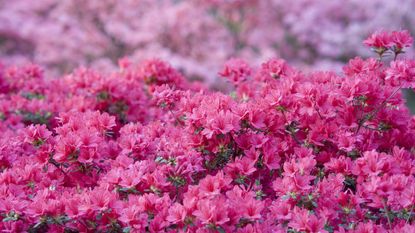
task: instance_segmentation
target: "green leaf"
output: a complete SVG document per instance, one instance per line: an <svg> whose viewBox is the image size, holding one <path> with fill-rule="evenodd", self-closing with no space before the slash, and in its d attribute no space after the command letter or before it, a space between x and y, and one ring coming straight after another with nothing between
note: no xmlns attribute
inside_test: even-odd
<svg viewBox="0 0 415 233"><path fill-rule="evenodd" d="M40 100L45 98L45 96L39 93L25 92L27 93L22 93L21 96L29 100L36 99Z"/></svg>
<svg viewBox="0 0 415 233"><path fill-rule="evenodd" d="M222 227L218 226L217 228L218 232L222 233L226 233L224 229Z"/></svg>
<svg viewBox="0 0 415 233"><path fill-rule="evenodd" d="M160 156L156 158L155 161L157 163L167 163L168 161L162 157Z"/></svg>

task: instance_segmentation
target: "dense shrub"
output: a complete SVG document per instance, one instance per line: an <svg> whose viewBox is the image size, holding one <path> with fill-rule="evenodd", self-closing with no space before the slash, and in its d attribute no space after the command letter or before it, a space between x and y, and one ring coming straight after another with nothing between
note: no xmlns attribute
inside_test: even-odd
<svg viewBox="0 0 415 233"><path fill-rule="evenodd" d="M201 85L190 83L166 62L154 59L136 65L126 60L120 60L119 71L106 75L90 69L80 69L60 79L52 79L43 75L42 69L34 65L0 68L0 216L2 232L297 232L414 232L415 175L415 118L409 114L399 91L403 88L413 88L415 84L415 61L406 59L401 55L413 42L407 31L392 32L378 31L364 42L374 50L376 58L365 59L357 57L349 61L342 74L319 71L304 74L281 59L273 58L254 68L242 59L228 60L219 75L231 82L235 89L227 94L208 90Z"/></svg>

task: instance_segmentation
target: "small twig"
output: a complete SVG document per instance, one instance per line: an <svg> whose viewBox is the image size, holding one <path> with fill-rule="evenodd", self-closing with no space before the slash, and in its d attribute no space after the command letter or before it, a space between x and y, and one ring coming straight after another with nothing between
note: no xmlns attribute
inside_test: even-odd
<svg viewBox="0 0 415 233"><path fill-rule="evenodd" d="M323 120L323 119L322 115L321 115L319 110L317 106L317 103L314 97L313 99L314 103L313 106L316 111L317 112L320 119Z"/></svg>
<svg viewBox="0 0 415 233"><path fill-rule="evenodd" d="M377 131L381 131L379 129L375 128L365 125L361 126L367 129Z"/></svg>
<svg viewBox="0 0 415 233"><path fill-rule="evenodd" d="M288 122L287 119L286 114L285 116L285 111L283 110L281 110L281 112L284 118L286 124Z"/></svg>
<svg viewBox="0 0 415 233"><path fill-rule="evenodd" d="M67 174L56 161L52 158L48 161L55 166L57 168L66 176L67 176Z"/></svg>
<svg viewBox="0 0 415 233"><path fill-rule="evenodd" d="M394 59L395 62L396 60L398 55L399 54L395 52Z"/></svg>
<svg viewBox="0 0 415 233"><path fill-rule="evenodd" d="M175 123L179 125L181 124L181 120L176 116L172 110L172 109L169 108L169 112L172 114L174 119L175 119Z"/></svg>
<svg viewBox="0 0 415 233"><path fill-rule="evenodd" d="M392 223L389 215L390 213L387 207L386 201L384 198L383 202L384 208L388 222L389 228L392 229Z"/></svg>
<svg viewBox="0 0 415 233"><path fill-rule="evenodd" d="M355 133L357 134L365 122L369 119L376 115L382 108L387 102L389 100L400 90L401 90L402 86L402 85L399 87L390 95L375 109L367 115L365 116L369 116L371 117L366 117L362 119L359 120L359 125Z"/></svg>
<svg viewBox="0 0 415 233"><path fill-rule="evenodd" d="M406 224L408 224L410 219L411 219L413 210L414 210L415 205L412 205L412 206L408 215L408 217L406 221Z"/></svg>
<svg viewBox="0 0 415 233"><path fill-rule="evenodd" d="M290 134L294 140L298 145L302 145L301 141L298 139L295 133L290 133Z"/></svg>
<svg viewBox="0 0 415 233"><path fill-rule="evenodd" d="M323 119L323 118L321 114L320 113L320 112L316 106L314 106L315 109L318 114L319 117L322 121Z"/></svg>
<svg viewBox="0 0 415 233"><path fill-rule="evenodd" d="M401 91L402 85L400 86L389 96L381 103L381 107L380 105L376 110L375 108L374 114L377 114L380 110L383 105L387 103L386 102L392 98L400 89Z"/></svg>

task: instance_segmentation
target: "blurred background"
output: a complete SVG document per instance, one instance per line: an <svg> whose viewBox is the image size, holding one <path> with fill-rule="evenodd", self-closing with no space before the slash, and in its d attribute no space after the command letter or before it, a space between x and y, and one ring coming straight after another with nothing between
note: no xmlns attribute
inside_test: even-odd
<svg viewBox="0 0 415 233"><path fill-rule="evenodd" d="M362 40L377 29L393 30L407 29L415 36L415 15L412 11L415 7L415 0L285 0L35 0L0 0L0 61L4 64L19 64L31 61L42 65L53 75L64 74L79 66L91 66L107 72L115 68L119 58L128 57L135 62L154 57L165 59L192 79L213 83L217 80L217 73L225 61L232 57L241 57L256 65L269 57L279 57L288 60L290 64L306 70L327 69L339 71L347 60L356 56L368 57L372 55L369 49L362 45ZM414 50L408 50L406 56L414 57Z"/></svg>

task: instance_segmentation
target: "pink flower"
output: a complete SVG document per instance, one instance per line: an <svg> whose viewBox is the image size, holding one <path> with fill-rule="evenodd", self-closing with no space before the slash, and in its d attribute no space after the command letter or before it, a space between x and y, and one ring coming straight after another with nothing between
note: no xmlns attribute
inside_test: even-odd
<svg viewBox="0 0 415 233"><path fill-rule="evenodd" d="M167 218L168 221L175 224L182 223L184 223L187 213L186 209L181 205L177 203L175 203L169 210L169 214Z"/></svg>
<svg viewBox="0 0 415 233"><path fill-rule="evenodd" d="M257 74L256 79L261 80L272 79L276 79L280 78L290 72L292 68L288 66L287 62L285 60L276 58L272 58L262 64L260 70Z"/></svg>
<svg viewBox="0 0 415 233"><path fill-rule="evenodd" d="M48 130L47 129L45 125L31 125L27 127L25 140L23 141L36 145L34 146L41 145L45 142L51 137L52 133Z"/></svg>
<svg viewBox="0 0 415 233"><path fill-rule="evenodd" d="M394 87L415 88L415 61L411 60L398 60L396 61L392 61L390 66L391 67L387 69L385 79L390 85Z"/></svg>
<svg viewBox="0 0 415 233"><path fill-rule="evenodd" d="M201 222L204 225L210 225L219 226L224 224L229 221L227 206L224 199L220 197L210 200L206 199L202 200L200 200L197 206L197 210L193 212L193 215L197 217Z"/></svg>
<svg viewBox="0 0 415 233"><path fill-rule="evenodd" d="M391 42L396 46L396 50L401 51L403 48L407 47L411 47L413 42L413 39L408 30L403 30L401 31L392 31L391 34Z"/></svg>
<svg viewBox="0 0 415 233"><path fill-rule="evenodd" d="M390 34L388 32L384 31L378 31L372 34L363 42L366 46L373 47L376 49L379 49L386 50L390 47L392 43L392 39Z"/></svg>
<svg viewBox="0 0 415 233"><path fill-rule="evenodd" d="M223 174L223 172L219 172L214 176L209 175L199 182L200 196L204 197L213 198L218 195L219 195L222 190L223 189L227 188L227 187L231 182L233 180Z"/></svg>
<svg viewBox="0 0 415 233"><path fill-rule="evenodd" d="M312 233L324 232L328 232L324 229L324 219L319 218L313 214L309 214L307 210L296 208L294 208L293 214L293 218L289 225L295 229L299 231L304 231Z"/></svg>
<svg viewBox="0 0 415 233"><path fill-rule="evenodd" d="M377 62L377 60L373 58L370 58L366 60L364 60L360 57L356 57L353 59L351 59L347 65L343 67L343 70L346 75L350 76L358 74L373 72L381 66L381 63Z"/></svg>
<svg viewBox="0 0 415 233"><path fill-rule="evenodd" d="M232 131L238 131L240 127L240 121L238 117L236 115L229 111L220 111L217 116L213 121L211 124L212 129L217 131L217 132L222 134L226 134Z"/></svg>
<svg viewBox="0 0 415 233"><path fill-rule="evenodd" d="M240 159L238 158L232 163L228 165L228 168L238 175L249 176L256 171L255 165L256 163L256 161L246 157Z"/></svg>
<svg viewBox="0 0 415 233"><path fill-rule="evenodd" d="M147 216L142 211L142 209L137 206L133 205L131 206L126 206L121 213L121 215L118 219L123 223L131 227L131 228L137 232L139 232L144 230L147 224L146 219L147 221Z"/></svg>
<svg viewBox="0 0 415 233"><path fill-rule="evenodd" d="M353 231L353 233L367 233L371 232L376 233L386 233L387 231L383 229L379 226L374 224L375 223L368 221L370 222L364 223L359 223Z"/></svg>
<svg viewBox="0 0 415 233"><path fill-rule="evenodd" d="M180 87L184 83L184 79L181 74L174 69L167 63L159 59L150 59L152 60L147 60L142 63L138 68L137 75L142 79L149 85L155 85L170 84L175 85Z"/></svg>
<svg viewBox="0 0 415 233"><path fill-rule="evenodd" d="M234 58L229 60L225 63L225 68L224 66L223 70L218 74L226 78L236 84L237 84L247 79L251 75L252 71L252 70L249 66L245 61L241 59Z"/></svg>
<svg viewBox="0 0 415 233"><path fill-rule="evenodd" d="M241 204L240 208L241 208L240 212L242 217L253 220L257 220L261 219L261 213L264 208L264 204L263 202L252 199L249 200L249 201L242 203Z"/></svg>
<svg viewBox="0 0 415 233"><path fill-rule="evenodd" d="M80 210L84 213L91 210L98 211L103 211L109 209L111 204L115 198L116 198L114 194L109 192L110 191L96 189L86 194L86 196L82 199L84 199L84 203L80 205Z"/></svg>
<svg viewBox="0 0 415 233"><path fill-rule="evenodd" d="M283 201L274 201L270 207L271 215L275 218L279 220L290 220L292 217L292 205L287 202Z"/></svg>
<svg viewBox="0 0 415 233"><path fill-rule="evenodd" d="M176 91L165 84L155 88L155 90L153 94L153 96L158 106L165 108L170 109L174 107L174 105L178 103L180 99L180 92Z"/></svg>

